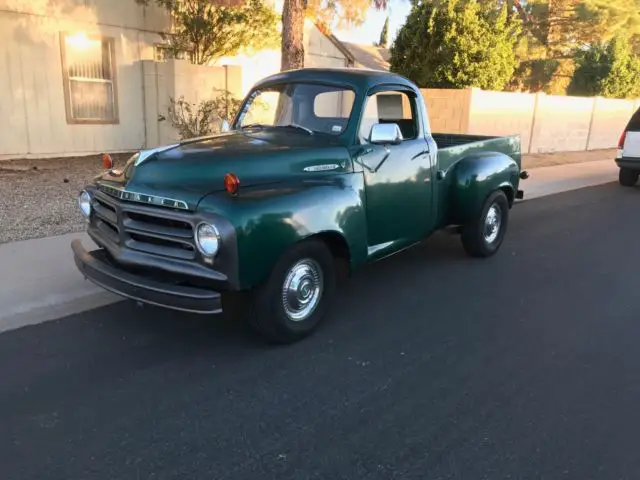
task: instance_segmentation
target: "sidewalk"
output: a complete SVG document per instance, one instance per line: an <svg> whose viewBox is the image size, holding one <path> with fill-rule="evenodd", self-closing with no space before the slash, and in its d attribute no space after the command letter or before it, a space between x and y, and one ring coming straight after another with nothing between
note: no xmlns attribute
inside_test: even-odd
<svg viewBox="0 0 640 480"><path fill-rule="evenodd" d="M530 178L520 182L520 188L524 190L524 201L540 197L591 186L617 181L618 175L618 168L612 158L607 160L595 161L537 168L529 170Z"/></svg>
<svg viewBox="0 0 640 480"><path fill-rule="evenodd" d="M0 332L46 321L102 306L122 299L101 289L83 278L75 267L70 246L72 239L81 238L86 248L96 247L85 233L77 233L52 237L0 244L0 267L3 274L0 278ZM530 169L530 179L520 182L525 194L524 201L569 190L607 183L617 180L617 168L613 159Z"/></svg>
<svg viewBox="0 0 640 480"><path fill-rule="evenodd" d="M73 238L81 238L86 247L97 248L84 232L59 236L0 244L0 268L3 275L0 276L0 332L22 326L44 322L108 304L121 299L84 280L77 270L73 260L70 244Z"/></svg>

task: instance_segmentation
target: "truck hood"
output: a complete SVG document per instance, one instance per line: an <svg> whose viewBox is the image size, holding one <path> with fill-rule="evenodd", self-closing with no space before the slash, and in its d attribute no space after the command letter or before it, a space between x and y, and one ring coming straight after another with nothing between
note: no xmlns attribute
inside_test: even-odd
<svg viewBox="0 0 640 480"><path fill-rule="evenodd" d="M98 183L136 193L185 202L189 210L195 210L200 200L207 195L224 189L224 177L226 173L234 173L240 179L240 194L243 188L277 182L297 176L309 176L345 172L350 166L348 150L332 136L319 134L312 135L287 129L266 129L258 131L225 133L140 152L132 157L122 171L106 172L96 179Z"/></svg>

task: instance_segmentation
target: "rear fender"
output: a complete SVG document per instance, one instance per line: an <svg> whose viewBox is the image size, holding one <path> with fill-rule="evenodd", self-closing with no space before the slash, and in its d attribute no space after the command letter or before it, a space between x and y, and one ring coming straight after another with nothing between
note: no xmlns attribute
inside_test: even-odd
<svg viewBox="0 0 640 480"><path fill-rule="evenodd" d="M366 217L364 213L362 176L350 174L327 178L287 182L241 189L237 196L232 197L223 192L208 196L201 202L199 209L208 210L223 215L233 223L236 231L238 258L239 289L251 288L265 281L280 257L293 245L312 236L325 236L332 246L343 243L348 252L350 267L354 268L366 261Z"/></svg>
<svg viewBox="0 0 640 480"><path fill-rule="evenodd" d="M516 161L503 153L495 152L481 152L461 159L455 166L452 173L453 178L451 187L452 203L453 207L451 223L464 225L477 216L483 205L486 198L494 191L501 189L506 193L510 207L515 199L519 183L520 168Z"/></svg>

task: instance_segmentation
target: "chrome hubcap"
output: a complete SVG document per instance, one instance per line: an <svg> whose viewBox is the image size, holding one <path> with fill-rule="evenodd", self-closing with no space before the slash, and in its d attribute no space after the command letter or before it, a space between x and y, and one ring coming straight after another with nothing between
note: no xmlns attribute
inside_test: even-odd
<svg viewBox="0 0 640 480"><path fill-rule="evenodd" d="M489 209L485 218L484 234L484 238L487 243L492 243L496 240L498 236L500 231L501 221L501 213L500 209L496 205L492 205Z"/></svg>
<svg viewBox="0 0 640 480"><path fill-rule="evenodd" d="M283 284L282 293L282 298L284 310L289 319L293 321L302 321L306 319L314 312L318 305L322 295L323 281L321 266L313 260L309 259L303 259L298 262L288 271Z"/></svg>

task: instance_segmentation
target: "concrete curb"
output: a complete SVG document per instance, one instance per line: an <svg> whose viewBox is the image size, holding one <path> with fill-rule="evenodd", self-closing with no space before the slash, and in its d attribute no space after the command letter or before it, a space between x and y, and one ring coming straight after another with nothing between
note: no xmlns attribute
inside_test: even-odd
<svg viewBox="0 0 640 480"><path fill-rule="evenodd" d="M84 232L65 235L4 244L0 244L0 266L4 275L0 278L0 332L56 319L123 300L122 298L106 291L85 280L77 270L73 261L70 245L73 238L80 238L88 249L97 247ZM521 184L525 194L524 201L586 187L608 183L617 179L618 170L612 159L530 169L531 177Z"/></svg>

